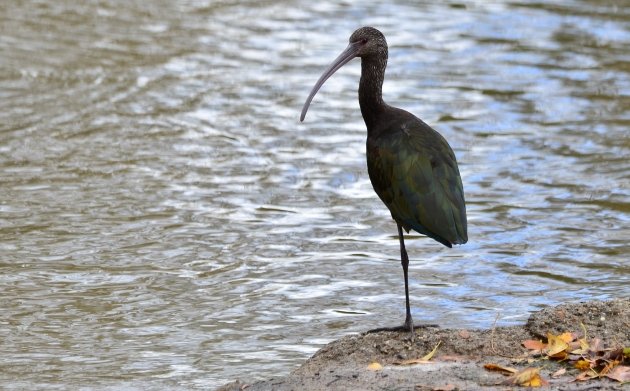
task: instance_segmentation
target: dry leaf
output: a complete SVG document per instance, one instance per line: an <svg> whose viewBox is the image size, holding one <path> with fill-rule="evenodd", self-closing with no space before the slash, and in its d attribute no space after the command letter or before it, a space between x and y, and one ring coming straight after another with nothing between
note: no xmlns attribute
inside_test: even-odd
<svg viewBox="0 0 630 391"><path fill-rule="evenodd" d="M501 366L502 365L491 363L493 364L486 364L485 363L484 368L488 370L501 372L502 374L507 375L515 374L519 371L518 370L513 368Z"/></svg>
<svg viewBox="0 0 630 391"><path fill-rule="evenodd" d="M564 357L557 357L560 356L565 356L568 354L564 351L568 349L568 342L565 341L567 333L558 336L548 333L548 344L547 348L546 353L549 357L560 358L566 358Z"/></svg>
<svg viewBox="0 0 630 391"><path fill-rule="evenodd" d="M598 352L602 350L603 350L603 343L601 339L597 338L594 338L591 340L590 349L593 352Z"/></svg>
<svg viewBox="0 0 630 391"><path fill-rule="evenodd" d="M610 362L609 362L603 367L599 373L600 377L603 376L607 375L608 373L612 371L612 369L618 366L619 362L617 361L612 361Z"/></svg>
<svg viewBox="0 0 630 391"><path fill-rule="evenodd" d="M461 338L466 339L470 338L470 332L466 330L460 330L458 333L458 334Z"/></svg>
<svg viewBox="0 0 630 391"><path fill-rule="evenodd" d="M527 387L539 387L548 385L548 382L541 377L539 372L541 368L527 368L522 371L511 376L503 383L508 384L514 384Z"/></svg>
<svg viewBox="0 0 630 391"><path fill-rule="evenodd" d="M557 378L565 374L566 372L566 368L562 368L558 370L551 375L552 378Z"/></svg>
<svg viewBox="0 0 630 391"><path fill-rule="evenodd" d="M543 353L550 358L554 359L567 360L577 369L582 371L573 381L586 381L597 378L608 377L623 383L630 382L630 368L627 364L630 357L630 348L603 349L604 345L603 340L596 338L588 340L586 327L581 323L583 334L580 339L577 333L567 332L557 335L548 332L546 344L541 341L531 340L523 341L522 345L531 351L527 354L534 357L538 356L537 351ZM545 385L546 381L540 377L538 369L530 368L511 376L505 384L512 384L527 385L533 387ZM566 369L562 368L551 375L554 379L566 374ZM487 364L485 369L502 370L498 366L494 368L494 364Z"/></svg>
<svg viewBox="0 0 630 391"><path fill-rule="evenodd" d="M590 347L586 339L580 339L576 342L580 345L576 346L575 347L575 342L571 344L570 349L570 353L573 354L581 355L586 354L589 352Z"/></svg>
<svg viewBox="0 0 630 391"><path fill-rule="evenodd" d="M532 340L527 340L522 343L525 348L532 350L542 350L546 348L548 344L543 343L542 341Z"/></svg>
<svg viewBox="0 0 630 391"><path fill-rule="evenodd" d="M552 358L561 361L567 360L569 356L569 354L565 351L563 351L553 355L550 355L549 358Z"/></svg>
<svg viewBox="0 0 630 391"><path fill-rule="evenodd" d="M431 352L421 358L421 360L423 360L428 361L432 359L441 343L441 341L440 340Z"/></svg>
<svg viewBox="0 0 630 391"><path fill-rule="evenodd" d="M575 368L581 371L584 371L590 369L591 367L592 362L584 359L580 359L573 364Z"/></svg>
<svg viewBox="0 0 630 391"><path fill-rule="evenodd" d="M576 338L573 333L569 332L566 332L562 334L557 336L557 337L563 341L568 344L569 343L575 340Z"/></svg>
<svg viewBox="0 0 630 391"><path fill-rule="evenodd" d="M585 326L581 321L580 325L583 331L583 337L577 341L579 344L579 348L574 347L572 346L570 354L587 354L589 350L589 345L587 335L587 331Z"/></svg>
<svg viewBox="0 0 630 391"><path fill-rule="evenodd" d="M617 366L614 368L608 373L603 376L605 376L612 379L623 383L628 382L630 382L630 367L626 366Z"/></svg>
<svg viewBox="0 0 630 391"><path fill-rule="evenodd" d="M425 364L430 363L431 358L433 358L433 357L441 343L441 341L440 340L433 350L426 355L420 358L415 359L411 359L395 362L392 364L397 365L406 365L421 364Z"/></svg>
<svg viewBox="0 0 630 391"><path fill-rule="evenodd" d="M622 362L624 359L623 351L621 348L617 349L616 349L609 351L605 354L604 353L603 359L608 360Z"/></svg>
<svg viewBox="0 0 630 391"><path fill-rule="evenodd" d="M598 374L593 370L590 370L582 372L574 379L577 381L586 381L598 377Z"/></svg>
<svg viewBox="0 0 630 391"><path fill-rule="evenodd" d="M367 367L368 370L373 371L379 371L383 369L383 367L380 363L376 362L371 362Z"/></svg>

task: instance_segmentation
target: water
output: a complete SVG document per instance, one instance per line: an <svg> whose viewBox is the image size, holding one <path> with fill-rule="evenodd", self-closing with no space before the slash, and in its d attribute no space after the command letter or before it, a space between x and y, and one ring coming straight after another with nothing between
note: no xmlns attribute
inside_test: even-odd
<svg viewBox="0 0 630 391"><path fill-rule="evenodd" d="M182 390L209 389L236 378L257 379L288 373L326 343L347 334L402 322L404 314L403 288L395 226L371 188L364 163L365 132L356 97L360 67L357 59L334 76L316 97L303 124L298 123L302 102L323 69L344 48L353 29L372 24L384 31L390 44L390 63L385 82L384 99L424 118L447 138L458 156L468 205L470 243L450 249L415 234L408 241L413 314L417 321L437 322L445 327L489 327L498 315L502 326L523 322L532 310L566 301L630 296L630 157L630 8L627 1L485 2L342 2L335 4L309 1L240 3L226 1L76 2L71 1L3 2L0 6L0 380L3 389Z"/></svg>

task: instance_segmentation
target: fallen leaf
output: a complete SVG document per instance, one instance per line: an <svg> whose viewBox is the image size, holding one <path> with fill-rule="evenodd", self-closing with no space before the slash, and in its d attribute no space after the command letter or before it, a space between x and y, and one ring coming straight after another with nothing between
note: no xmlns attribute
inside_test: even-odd
<svg viewBox="0 0 630 391"><path fill-rule="evenodd" d="M466 330L460 330L458 333L458 334L461 338L466 339L470 338L470 332Z"/></svg>
<svg viewBox="0 0 630 391"><path fill-rule="evenodd" d="M593 370L590 370L582 372L573 380L578 381L586 381L598 377L598 374Z"/></svg>
<svg viewBox="0 0 630 391"><path fill-rule="evenodd" d="M437 350L441 343L441 341L440 340L431 352L421 358L421 360L428 361L432 359L435 354Z"/></svg>
<svg viewBox="0 0 630 391"><path fill-rule="evenodd" d="M630 382L630 367L628 366L618 366L614 368L610 371L610 372L604 375L605 376L612 379L623 383L628 382Z"/></svg>
<svg viewBox="0 0 630 391"><path fill-rule="evenodd" d="M522 343L525 348L532 350L542 350L546 348L548 344L543 343L542 341L536 340L527 340Z"/></svg>
<svg viewBox="0 0 630 391"><path fill-rule="evenodd" d="M584 359L580 359L573 364L575 368L581 371L584 371L590 369L591 367L592 362Z"/></svg>
<svg viewBox="0 0 630 391"><path fill-rule="evenodd" d="M581 321L580 325L583 331L583 338L576 340L580 347L574 346L572 344L570 353L573 354L587 354L590 348L588 341L587 335L587 331L585 326Z"/></svg>
<svg viewBox="0 0 630 391"><path fill-rule="evenodd" d="M557 337L563 341L568 344L569 343L575 340L576 338L574 334L570 332L566 332L562 334L557 336Z"/></svg>
<svg viewBox="0 0 630 391"><path fill-rule="evenodd" d="M602 350L603 350L603 343L601 339L597 338L593 338L591 341L590 347L590 351L594 352L598 352Z"/></svg>
<svg viewBox="0 0 630 391"><path fill-rule="evenodd" d="M530 368L532 367L524 369L524 370L513 375L504 382L506 384L513 384L528 387L539 387L548 385L549 383L543 379L540 375L540 368Z"/></svg>
<svg viewBox="0 0 630 391"><path fill-rule="evenodd" d="M406 365L421 364L425 364L430 363L431 358L433 358L433 357L441 343L441 341L440 340L433 350L426 355L420 358L415 359L411 359L395 362L392 364L397 365Z"/></svg>
<svg viewBox="0 0 630 391"><path fill-rule="evenodd" d="M367 367L368 370L373 371L379 371L383 369L382 365L380 363L376 362L371 362Z"/></svg>
<svg viewBox="0 0 630 391"><path fill-rule="evenodd" d="M515 374L519 371L516 369L502 366L498 364L490 363L492 364L486 364L485 363L484 368L488 370L501 372L502 374L507 375Z"/></svg>
<svg viewBox="0 0 630 391"><path fill-rule="evenodd" d="M568 342L565 341L567 333L558 336L548 333L548 345L546 350L546 354L550 357L559 358L567 358L565 357L557 357L560 356L565 356L568 354L564 351L568 349Z"/></svg>
<svg viewBox="0 0 630 391"><path fill-rule="evenodd" d="M624 360L623 350L620 348L621 349L616 349L606 352L603 357L604 359L609 360L621 362Z"/></svg>
<svg viewBox="0 0 630 391"><path fill-rule="evenodd" d="M599 373L600 377L602 376L606 376L609 373L616 367L618 366L619 362L620 361L610 361L603 367Z"/></svg>
<svg viewBox="0 0 630 391"><path fill-rule="evenodd" d="M569 348L570 354L579 355L587 354L589 352L590 348L590 347L587 341L583 339L581 339L577 341L577 346L576 343L572 343Z"/></svg>
<svg viewBox="0 0 630 391"><path fill-rule="evenodd" d="M569 356L567 352L565 351L563 351L551 356L548 357L555 359L556 360L562 361L567 360Z"/></svg>
<svg viewBox="0 0 630 391"><path fill-rule="evenodd" d="M562 368L558 370L551 375L552 378L557 378L565 374L566 372L566 368Z"/></svg>

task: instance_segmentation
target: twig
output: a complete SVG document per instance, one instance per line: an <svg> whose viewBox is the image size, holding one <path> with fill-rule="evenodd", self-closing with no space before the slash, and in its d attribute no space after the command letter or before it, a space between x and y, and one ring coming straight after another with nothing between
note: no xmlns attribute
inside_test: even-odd
<svg viewBox="0 0 630 391"><path fill-rule="evenodd" d="M512 356L503 354L498 352L496 349L494 341L494 337L496 326L496 324L500 316L500 311L495 318L491 331L490 342L491 352L495 355L501 357L508 358L512 360L515 360L523 358L522 356Z"/></svg>
<svg viewBox="0 0 630 391"><path fill-rule="evenodd" d="M493 327L492 325L490 340L491 350L495 355L499 355L495 348L494 340L494 336L496 327L496 324L500 315L500 312L498 312L493 323Z"/></svg>

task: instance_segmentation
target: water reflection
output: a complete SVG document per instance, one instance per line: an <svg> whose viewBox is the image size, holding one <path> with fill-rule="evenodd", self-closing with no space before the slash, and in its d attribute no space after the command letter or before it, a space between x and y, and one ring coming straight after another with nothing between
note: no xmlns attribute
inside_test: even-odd
<svg viewBox="0 0 630 391"><path fill-rule="evenodd" d="M451 327L486 327L500 314L501 325L524 321L528 312L555 302L628 296L630 203L627 54L629 14L621 4L565 1L547 4L525 2L367 3L257 3L207 2L83 4L43 1L0 5L3 33L0 37L0 256L2 299L0 378L7 389L64 389L90 386L95 389L206 389L237 377L253 379L286 373L327 342L345 334L401 321L405 309L395 228L367 179L364 154L365 133L356 98L359 62L340 71L315 98L306 124L298 124L299 109L311 85L358 25L373 24L386 33L391 49L384 95L388 102L420 115L448 138L458 157L468 203L470 243L449 251L415 234L409 239L411 289L414 318Z"/></svg>

